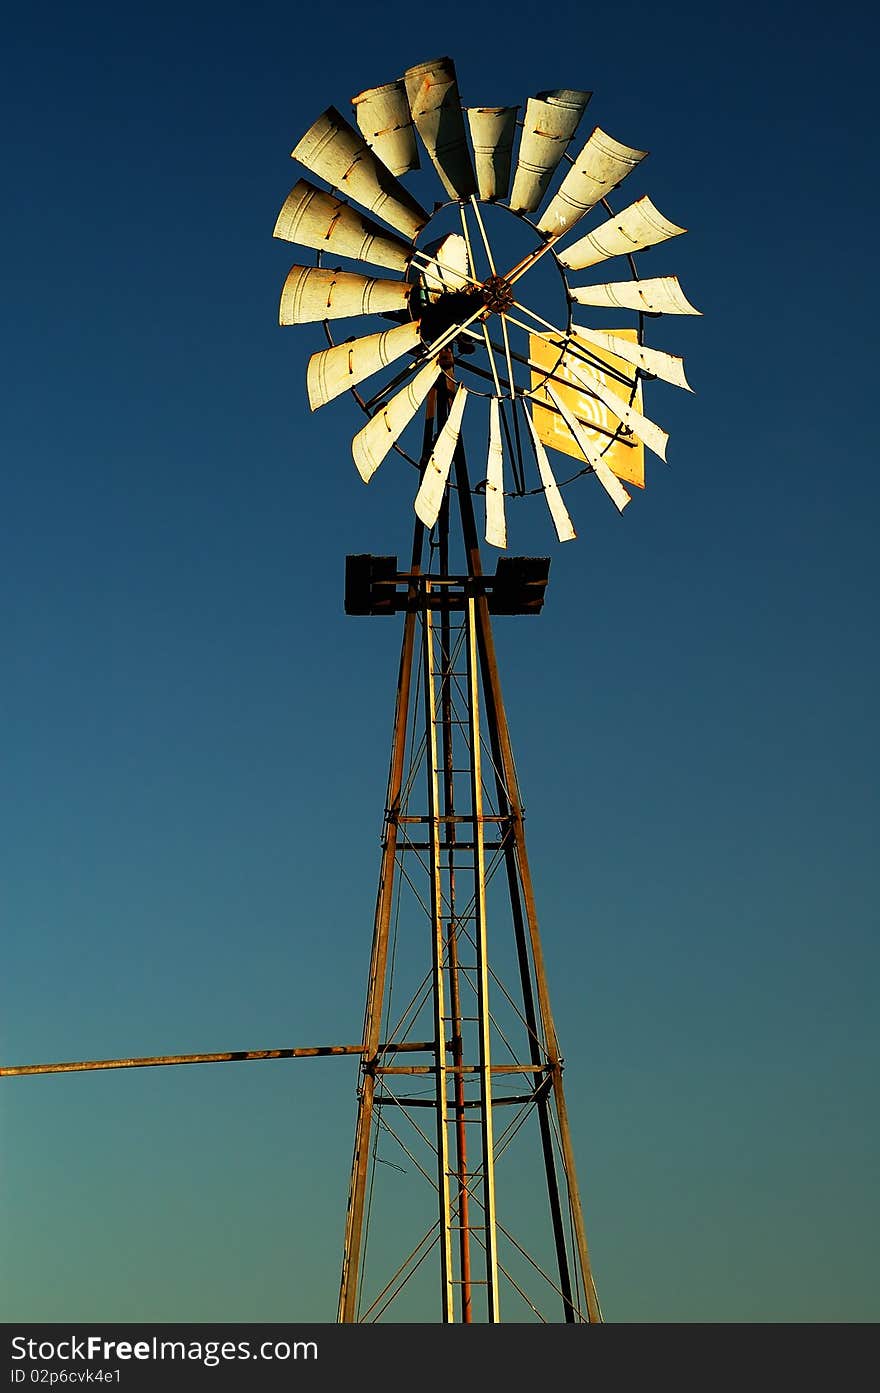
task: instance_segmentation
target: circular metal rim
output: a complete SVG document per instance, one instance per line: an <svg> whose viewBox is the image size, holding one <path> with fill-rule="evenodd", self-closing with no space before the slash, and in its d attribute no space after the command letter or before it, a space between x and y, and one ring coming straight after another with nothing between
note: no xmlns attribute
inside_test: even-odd
<svg viewBox="0 0 880 1393"><path fill-rule="evenodd" d="M547 249L563 284L566 296L567 314L565 337L556 366L562 361L567 343L572 337L573 299L565 268L553 247ZM477 202L485 206L500 208L526 225L540 238L537 223L524 213L511 208L500 200L487 200L475 196ZM428 220L414 241L414 246L437 215L450 208L465 208L471 200L464 199L448 199L435 203ZM592 465L585 464L566 477L556 480L559 488L565 487L578 479L594 472ZM518 498L537 496L546 492L545 486L541 485L527 490L504 490L504 498ZM412 467L421 472L425 462L414 458L395 441L391 448ZM374 414L357 388L350 388L349 392L369 420ZM639 346L644 346L645 321L647 315L642 311L632 311L638 318L637 334ZM622 436L624 424L620 422L600 453L604 456ZM640 369L634 366L634 378L628 405L632 406L638 389ZM634 253L627 253L626 258L633 281L639 280ZM322 324L329 346L336 346L329 320L323 320ZM597 203L612 217L615 211L606 196ZM474 390L473 394L488 401L494 394ZM316 253L316 265L321 266L323 253L319 249ZM479 484L471 487L471 492L475 494L483 492ZM572 164L573 158L566 152L563 159ZM448 487L456 488L454 481L449 480ZM519 399L524 400L521 393L517 392Z"/></svg>

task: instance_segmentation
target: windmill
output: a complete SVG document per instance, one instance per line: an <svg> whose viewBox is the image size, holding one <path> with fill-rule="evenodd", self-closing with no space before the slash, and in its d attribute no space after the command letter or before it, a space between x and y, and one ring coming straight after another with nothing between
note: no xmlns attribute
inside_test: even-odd
<svg viewBox="0 0 880 1393"><path fill-rule="evenodd" d="M541 92L519 107L462 107L453 61L441 57L352 98L353 121L330 106L298 141L291 154L304 171L281 208L273 235L314 253L310 264L293 265L281 291L280 324L322 326L328 343L309 357L305 383L313 412L350 392L366 417L352 436L352 459L363 481L397 463L414 513L410 557L364 554L346 557L345 608L350 615L404 617L363 1028L358 1044L3 1068L4 1075L338 1054L360 1056L358 1098L337 1317L344 1323L422 1317L429 1301L443 1322L531 1319L592 1323L602 1319L590 1258L524 828L523 809L495 651L492 618L540 613L549 576L549 558L500 554L493 573L484 572L480 541L506 553L510 500L542 498L560 543L577 535L568 507L576 479L621 513L645 479L644 448L665 459L667 433L643 412L643 382L655 378L688 390L681 359L644 343L650 316L697 314L674 276L640 278L635 257L682 232L644 195L615 211L608 198L646 156L597 127L569 153L592 94L568 89ZM401 180L416 184L423 156L436 197L428 210ZM480 443L476 456L466 454L466 430ZM564 478L551 464L550 451L565 458Z"/></svg>

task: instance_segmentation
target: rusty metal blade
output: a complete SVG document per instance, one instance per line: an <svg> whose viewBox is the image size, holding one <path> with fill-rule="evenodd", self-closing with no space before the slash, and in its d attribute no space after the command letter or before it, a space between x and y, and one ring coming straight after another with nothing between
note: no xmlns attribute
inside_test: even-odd
<svg viewBox="0 0 880 1393"><path fill-rule="evenodd" d="M368 482L425 400L439 373L439 359L435 357L403 388L385 404L378 407L369 422L352 440L352 454L359 473L364 481Z"/></svg>
<svg viewBox="0 0 880 1393"><path fill-rule="evenodd" d="M390 281L335 269L295 266L289 272L281 294L279 321L280 325L291 325L356 316L400 311L407 308L413 287L405 281Z"/></svg>
<svg viewBox="0 0 880 1393"><path fill-rule="evenodd" d="M397 175L419 168L420 164L415 132L404 82L400 79L391 83L368 89L352 98L357 123L368 144L391 172Z"/></svg>
<svg viewBox="0 0 880 1393"><path fill-rule="evenodd" d="M474 152L479 199L489 201L503 199L508 194L518 106L510 107L470 107L466 109Z"/></svg>
<svg viewBox="0 0 880 1393"><path fill-rule="evenodd" d="M404 78L410 108L415 126L450 199L465 200L478 191L468 145L454 64L447 56L414 66L406 71Z"/></svg>
<svg viewBox="0 0 880 1393"><path fill-rule="evenodd" d="M576 339L603 349L615 355L624 361L641 369L647 374L659 378L688 391L692 391L686 379L683 360L680 356L645 347L621 338L611 332L595 330L572 324L572 332Z"/></svg>
<svg viewBox="0 0 880 1393"><path fill-rule="evenodd" d="M310 406L313 411L335 398L407 353L415 351L421 344L418 323L413 323L353 340L313 354L309 360L307 371L307 387Z"/></svg>
<svg viewBox="0 0 880 1393"><path fill-rule="evenodd" d="M560 542L574 540L577 535L559 489L545 448L539 436L533 420L531 411L527 405L524 412L532 438L540 477L551 518Z"/></svg>
<svg viewBox="0 0 880 1393"><path fill-rule="evenodd" d="M397 180L354 127L353 128L335 108L329 107L294 147L292 157L352 201L362 206L412 241L428 221L430 216Z"/></svg>
<svg viewBox="0 0 880 1393"><path fill-rule="evenodd" d="M549 235L558 236L573 226L579 219L612 191L648 153L619 143L596 126L538 223L538 231Z"/></svg>
<svg viewBox="0 0 880 1393"><path fill-rule="evenodd" d="M448 417L438 437L427 465L414 504L416 514L427 527L433 527L440 510L449 475L452 458L459 440L462 419L467 397L467 389L461 383L457 389Z"/></svg>
<svg viewBox="0 0 880 1393"><path fill-rule="evenodd" d="M700 311L691 305L685 296L676 276L661 277L605 283L571 289L572 300L580 304L595 306L610 306L655 314L665 313L691 315L701 315Z"/></svg>
<svg viewBox="0 0 880 1393"><path fill-rule="evenodd" d="M400 271L407 270L413 251L412 247L346 203L305 180L299 180L288 196L278 217L273 235L277 238L303 246Z"/></svg>
<svg viewBox="0 0 880 1393"><path fill-rule="evenodd" d="M504 497L502 438L500 424L500 401L498 397L491 397L489 405L489 440L485 497L486 517L485 537L488 543L500 549L506 548L507 542Z"/></svg>
<svg viewBox="0 0 880 1393"><path fill-rule="evenodd" d="M595 447L581 423L561 398L548 383L546 388L547 394L563 418L587 461L592 467L602 486L621 513L632 499L621 482L613 472L603 458L600 450Z"/></svg>
<svg viewBox="0 0 880 1393"><path fill-rule="evenodd" d="M559 89L540 93L535 98L528 98L509 207L514 211L531 212L539 206L555 171L574 133L592 94L570 89Z"/></svg>
<svg viewBox="0 0 880 1393"><path fill-rule="evenodd" d="M579 270L599 263L617 255L630 254L662 242L670 238L684 233L686 229L673 224L659 212L648 197L644 196L618 213L566 249L557 252L559 260L568 269Z"/></svg>

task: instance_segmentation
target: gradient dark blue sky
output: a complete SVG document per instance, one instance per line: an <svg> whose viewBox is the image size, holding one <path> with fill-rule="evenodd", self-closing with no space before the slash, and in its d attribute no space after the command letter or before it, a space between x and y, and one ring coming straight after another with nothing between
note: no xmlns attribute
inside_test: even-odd
<svg viewBox="0 0 880 1393"><path fill-rule="evenodd" d="M691 233L652 255L651 274L677 271L705 319L665 323L656 344L686 354L695 398L658 385L649 406L671 431L670 470L649 461L648 487L620 519L584 486L577 544L555 548L539 502L514 514L516 551L554 551L549 601L541 621L499 623L500 645L599 1291L609 1321L877 1319L876 529L873 230L876 12L867 5L551 7L449 2L428 20L398 1L376 7L184 4L23 6L6 18L3 441L3 979L0 1058L12 1062L355 1040L360 1029L398 639L397 626L345 619L340 601L344 553L408 549L411 478L391 463L366 491L349 462L357 409L347 399L310 418L303 369L319 337L276 327L277 292L293 256L270 232L295 173L287 152L319 112L431 55L452 53L468 104L517 103L541 87L592 87L591 119L653 154L634 180ZM324 1320L333 1318L354 1114L355 1065L333 1060L3 1082L3 1314L6 1319Z"/></svg>

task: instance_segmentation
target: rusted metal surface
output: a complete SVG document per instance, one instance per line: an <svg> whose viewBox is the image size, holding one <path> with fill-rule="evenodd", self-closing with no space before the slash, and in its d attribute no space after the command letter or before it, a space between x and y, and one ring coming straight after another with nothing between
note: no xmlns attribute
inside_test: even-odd
<svg viewBox="0 0 880 1393"><path fill-rule="evenodd" d="M357 123L367 142L390 171L396 176L418 168L420 163L415 133L404 81L400 79L391 83L368 89L352 98Z"/></svg>
<svg viewBox="0 0 880 1393"><path fill-rule="evenodd" d="M581 423L568 407L561 396L548 386L548 394L560 413L588 463L592 465L593 469L603 488L620 512L630 503L631 497L617 477L612 471L602 456L601 451L596 448Z"/></svg>
<svg viewBox="0 0 880 1393"><path fill-rule="evenodd" d="M559 489L545 448L539 436L533 420L531 410L527 408L525 414L527 423L531 436L545 499L559 542L574 540L577 534Z"/></svg>
<svg viewBox="0 0 880 1393"><path fill-rule="evenodd" d="M337 397L396 360L420 348L421 340L418 323L412 323L376 333L317 352L310 357L307 370L307 388L310 407L313 411Z"/></svg>
<svg viewBox="0 0 880 1393"><path fill-rule="evenodd" d="M532 212L540 205L552 177L577 127L592 94L570 89L560 89L541 93L527 101L515 175L509 206L513 211Z"/></svg>
<svg viewBox="0 0 880 1393"><path fill-rule="evenodd" d="M136 1068L144 1068L199 1064L258 1061L280 1059L306 1058L363 1054L364 1044L282 1048L256 1051L238 1051L123 1058L17 1066L0 1066L0 1077L7 1077ZM374 1056L402 1051L420 1051L432 1048L431 1042L391 1042L377 1045Z"/></svg>
<svg viewBox="0 0 880 1393"><path fill-rule="evenodd" d="M468 394L466 388L460 384L457 388L448 417L442 428L424 473L415 501L415 513L426 526L433 527L439 513L448 480L452 458L459 439L463 414Z"/></svg>
<svg viewBox="0 0 880 1393"><path fill-rule="evenodd" d="M569 230L591 209L604 198L634 169L648 153L620 143L596 127L572 165L538 223L538 232L558 235Z"/></svg>
<svg viewBox="0 0 880 1393"><path fill-rule="evenodd" d="M557 252L559 260L566 268L573 270L585 269L618 255L628 255L682 234L687 230L672 223L655 207L648 196L644 196L611 217L604 223L571 245Z"/></svg>
<svg viewBox="0 0 880 1393"><path fill-rule="evenodd" d="M429 220L429 215L400 183L359 133L334 107L329 107L291 151L292 157L345 196L388 224L412 241Z"/></svg>
<svg viewBox="0 0 880 1393"><path fill-rule="evenodd" d="M646 374L666 381L687 391L692 391L686 378L683 359L679 356L648 348L607 331L600 331L577 325L571 325L576 339L603 349L639 368Z"/></svg>
<svg viewBox="0 0 880 1393"><path fill-rule="evenodd" d="M472 165L454 64L450 58L444 57L409 68L403 76L414 123L450 199L467 199L478 190Z"/></svg>
<svg viewBox="0 0 880 1393"><path fill-rule="evenodd" d="M440 371L438 359L436 355L415 377L386 403L378 408L365 426L352 439L352 454L359 473L364 482L368 482L424 402L429 392L436 382Z"/></svg>
<svg viewBox="0 0 880 1393"><path fill-rule="evenodd" d="M375 1073L381 1075L427 1075L436 1073L436 1065L421 1065L419 1066L377 1066ZM517 1063L510 1065L491 1064L490 1072L494 1074L522 1074L543 1073L547 1071L548 1065L521 1064ZM447 1074L480 1074L485 1067L481 1064L455 1065L447 1065Z"/></svg>
<svg viewBox="0 0 880 1393"><path fill-rule="evenodd" d="M375 1075L368 1065L375 1059L380 1038L388 959L389 931L395 883L395 874L409 704L412 683L416 617L413 611L405 616L402 641L385 812L385 822L363 1030L362 1072L347 1211L337 1321L352 1324L356 1318L364 1224L364 1208L375 1097ZM416 577L421 569L424 535L421 523L415 522L410 573ZM426 450L432 427L432 401L427 412L424 438Z"/></svg>
<svg viewBox="0 0 880 1393"><path fill-rule="evenodd" d="M594 306L607 306L657 314L665 313L670 314L701 315L701 311L692 306L685 296L677 277L667 276L634 281L611 282L581 287L570 287L570 294L576 303Z"/></svg>
<svg viewBox="0 0 880 1393"><path fill-rule="evenodd" d="M273 236L292 243L399 271L406 271L412 255L412 247L342 200L305 180L299 180L285 201L275 225Z"/></svg>
<svg viewBox="0 0 880 1393"><path fill-rule="evenodd" d="M506 107L468 107L466 111L474 153L479 199L486 201L504 200L509 187L518 106Z"/></svg>
<svg viewBox="0 0 880 1393"><path fill-rule="evenodd" d="M371 314L401 311L407 308L413 287L405 282L380 279L353 272L313 267L293 266L288 274L281 295L279 315L279 323L284 326Z"/></svg>

